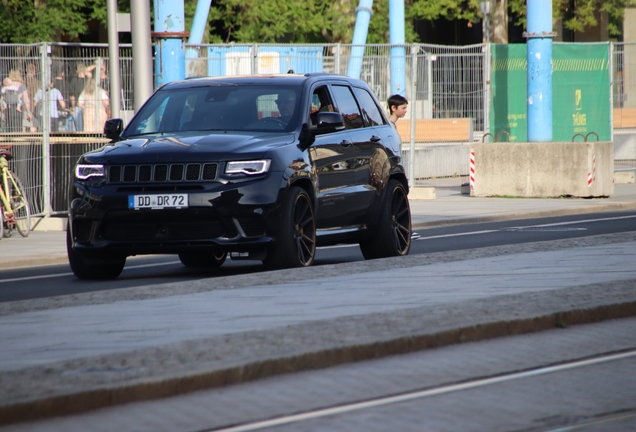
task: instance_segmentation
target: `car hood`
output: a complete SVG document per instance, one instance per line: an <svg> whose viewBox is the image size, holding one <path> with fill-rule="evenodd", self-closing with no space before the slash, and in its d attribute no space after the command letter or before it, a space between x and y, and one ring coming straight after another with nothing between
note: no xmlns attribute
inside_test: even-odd
<svg viewBox="0 0 636 432"><path fill-rule="evenodd" d="M268 150L285 145L292 144L295 140L294 134L288 133L260 133L256 134L216 132L204 135L194 132L186 134L159 134L134 137L108 145L97 150L87 153L83 157L85 161L93 163L115 164L130 163L163 163L168 162L219 161L240 158L261 158Z"/></svg>

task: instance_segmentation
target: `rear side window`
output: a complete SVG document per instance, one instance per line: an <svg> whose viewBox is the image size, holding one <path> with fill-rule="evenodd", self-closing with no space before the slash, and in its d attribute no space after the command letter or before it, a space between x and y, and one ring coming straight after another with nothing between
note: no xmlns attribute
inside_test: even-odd
<svg viewBox="0 0 636 432"><path fill-rule="evenodd" d="M366 124L370 126L382 125L385 124L384 119L379 109L372 96L364 89L355 87L354 90L360 104L362 116Z"/></svg>
<svg viewBox="0 0 636 432"><path fill-rule="evenodd" d="M364 123L359 108L349 86L333 85L332 88L334 95L336 105L339 111L343 116L346 129L364 128Z"/></svg>

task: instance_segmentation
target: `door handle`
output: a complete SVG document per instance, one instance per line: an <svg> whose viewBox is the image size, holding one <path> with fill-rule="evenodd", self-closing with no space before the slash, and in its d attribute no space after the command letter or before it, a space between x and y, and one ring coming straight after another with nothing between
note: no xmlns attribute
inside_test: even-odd
<svg viewBox="0 0 636 432"><path fill-rule="evenodd" d="M351 146L352 144L352 142L351 141L343 140L340 142L341 147L342 146Z"/></svg>
<svg viewBox="0 0 636 432"><path fill-rule="evenodd" d="M370 141L374 142L378 142L381 141L381 137L380 137L373 135L370 139Z"/></svg>

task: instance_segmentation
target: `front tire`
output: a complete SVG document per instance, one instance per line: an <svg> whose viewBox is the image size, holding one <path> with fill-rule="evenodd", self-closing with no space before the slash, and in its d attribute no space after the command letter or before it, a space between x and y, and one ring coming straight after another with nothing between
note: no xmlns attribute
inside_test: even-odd
<svg viewBox="0 0 636 432"><path fill-rule="evenodd" d="M107 259L103 258L93 257L88 258L79 253L72 248L72 241L70 229L67 226L67 253L71 269L77 278L82 279L92 279L101 280L116 279L121 273L125 265L126 257L115 257Z"/></svg>
<svg viewBox="0 0 636 432"><path fill-rule="evenodd" d="M188 267L199 268L216 268L221 266L225 261L227 257L227 252L221 252L219 253L212 253L208 254L202 253L181 253L178 255L180 260L182 264Z"/></svg>
<svg viewBox="0 0 636 432"><path fill-rule="evenodd" d="M391 179L386 190L382 209L377 228L366 240L360 243L360 248L365 259L370 259L408 255L411 243L411 221L410 208L408 200L408 195L402 183L394 179Z"/></svg>
<svg viewBox="0 0 636 432"><path fill-rule="evenodd" d="M316 249L316 233L315 220L312 201L306 191L299 187L291 187L282 207L281 225L273 247L268 251L267 258L263 261L266 265L275 268L290 268L310 266L314 261Z"/></svg>

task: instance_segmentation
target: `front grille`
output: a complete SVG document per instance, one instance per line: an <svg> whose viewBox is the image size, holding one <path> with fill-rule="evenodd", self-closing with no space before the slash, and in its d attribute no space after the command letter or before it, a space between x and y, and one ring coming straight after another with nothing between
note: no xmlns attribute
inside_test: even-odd
<svg viewBox="0 0 636 432"><path fill-rule="evenodd" d="M114 211L107 214L100 227L100 235L104 240L113 241L169 241L192 240L204 240L225 237L233 238L239 234L232 223L225 223L211 210L194 209L178 210L166 210L156 211Z"/></svg>
<svg viewBox="0 0 636 432"><path fill-rule="evenodd" d="M216 163L208 163L204 164L192 163L190 164L157 164L153 165L149 164L137 165L113 165L108 167L108 182L112 184L131 183L168 182L179 182L186 181L190 182L215 180L218 167Z"/></svg>
<svg viewBox="0 0 636 432"><path fill-rule="evenodd" d="M104 239L110 241L164 241L197 240L213 239L221 237L235 237L235 233L228 232L220 221L215 220L211 221L169 221L160 223L128 222L119 221L105 222L102 226L101 232Z"/></svg>

